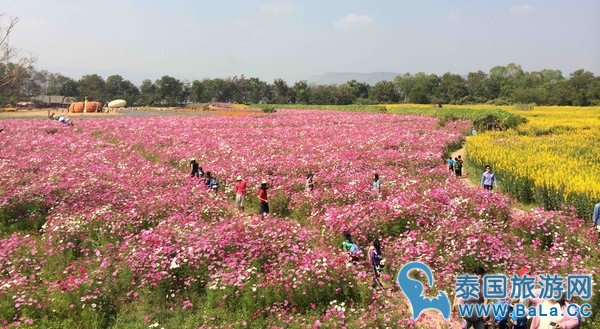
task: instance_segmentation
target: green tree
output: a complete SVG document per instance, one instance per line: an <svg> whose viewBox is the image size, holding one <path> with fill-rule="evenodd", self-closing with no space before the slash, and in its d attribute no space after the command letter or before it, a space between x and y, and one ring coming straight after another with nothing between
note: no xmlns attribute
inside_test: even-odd
<svg viewBox="0 0 600 329"><path fill-rule="evenodd" d="M490 99L490 93L488 89L488 85L486 82L489 76L484 72L480 70L479 71L473 72L468 73L466 84L468 94L471 102L482 103L489 99Z"/></svg>
<svg viewBox="0 0 600 329"><path fill-rule="evenodd" d="M293 87L293 102L299 104L309 104L311 97L310 93L311 91L306 80L302 80L295 83Z"/></svg>
<svg viewBox="0 0 600 329"><path fill-rule="evenodd" d="M140 102L145 105L152 105L157 104L160 100L160 94L155 84L153 84L151 80L145 79L142 83L140 87Z"/></svg>
<svg viewBox="0 0 600 329"><path fill-rule="evenodd" d="M319 85L315 86L310 86L310 94L309 92L310 97L309 104L316 104L320 105L329 104L335 104L334 94L335 88L334 86L326 85Z"/></svg>
<svg viewBox="0 0 600 329"><path fill-rule="evenodd" d="M139 89L132 83L128 80L124 80L120 75L112 75L107 78L106 82L105 91L105 99L108 101L116 99L124 99L129 104L135 104L139 99Z"/></svg>
<svg viewBox="0 0 600 329"><path fill-rule="evenodd" d="M395 103L400 100L400 96L394 83L390 81L380 81L373 86L370 91L370 98L380 103Z"/></svg>
<svg viewBox="0 0 600 329"><path fill-rule="evenodd" d="M22 82L21 89L18 95L25 97L30 97L34 96L43 95L47 93L48 86L48 82L51 75L47 70L37 71L32 67L27 70L27 75L26 79Z"/></svg>
<svg viewBox="0 0 600 329"><path fill-rule="evenodd" d="M49 77L47 90L47 94L52 95L60 95L65 96L74 97L78 95L78 91L77 89L78 85L76 81L71 78L64 76L60 74L54 74Z"/></svg>
<svg viewBox="0 0 600 329"><path fill-rule="evenodd" d="M581 69L576 71L571 74L569 79L567 85L571 90L571 96L572 104L578 106L585 106L590 105L593 99L598 99L599 94L598 85L593 73Z"/></svg>
<svg viewBox="0 0 600 329"><path fill-rule="evenodd" d="M396 76L393 82L396 86L399 94L400 101L405 102L409 101L408 100L408 96L411 90L414 86L415 80L411 74L409 73L404 73L406 74Z"/></svg>
<svg viewBox="0 0 600 329"><path fill-rule="evenodd" d="M233 85L231 81L227 81L223 79L218 78L216 79L210 79L204 80L204 93L207 101L212 102L213 100L220 101L227 101L232 99L233 93Z"/></svg>
<svg viewBox="0 0 600 329"><path fill-rule="evenodd" d="M468 90L466 82L464 78L457 74L452 74L448 72L443 75L440 80L436 95L438 102L447 103L455 103L460 101L460 100L468 95Z"/></svg>
<svg viewBox="0 0 600 329"><path fill-rule="evenodd" d="M345 84L349 89L354 99L361 98L368 98L371 87L368 83L359 82L355 80L350 80L352 81L349 81Z"/></svg>
<svg viewBox="0 0 600 329"><path fill-rule="evenodd" d="M290 103L291 98L290 95L292 91L288 85L284 80L280 79L276 79L273 83L272 88L273 98L273 102L277 104L285 104Z"/></svg>
<svg viewBox="0 0 600 329"><path fill-rule="evenodd" d="M208 100L204 94L205 90L204 84L202 81L194 80L192 83L190 90L190 100L194 102L207 102Z"/></svg>
<svg viewBox="0 0 600 329"><path fill-rule="evenodd" d="M173 106L182 104L186 101L187 97L187 92L183 83L179 80L175 78L166 75L155 81L156 90L160 98L160 103Z"/></svg>
<svg viewBox="0 0 600 329"><path fill-rule="evenodd" d="M35 57L23 57L19 56L17 50L9 44L10 37L14 28L19 22L19 18L8 18L8 23L3 20L7 17L0 14L0 103L17 101L22 91L23 83L28 79L30 71L35 61Z"/></svg>
<svg viewBox="0 0 600 329"><path fill-rule="evenodd" d="M337 105L345 105L352 104L355 100L356 98L354 93L353 92L351 87L347 84L343 84L335 88L335 89L333 93L334 103ZM365 95L368 96L368 93Z"/></svg>
<svg viewBox="0 0 600 329"><path fill-rule="evenodd" d="M412 83L410 90L406 96L407 102L424 104L431 103L435 101L434 96L439 85L440 81L439 77L434 74L426 74L421 72L414 75Z"/></svg>
<svg viewBox="0 0 600 329"><path fill-rule="evenodd" d="M83 76L77 83L78 87L77 86L78 94L79 98L83 100L86 96L88 100L105 101L105 90L106 84L103 78L96 74Z"/></svg>

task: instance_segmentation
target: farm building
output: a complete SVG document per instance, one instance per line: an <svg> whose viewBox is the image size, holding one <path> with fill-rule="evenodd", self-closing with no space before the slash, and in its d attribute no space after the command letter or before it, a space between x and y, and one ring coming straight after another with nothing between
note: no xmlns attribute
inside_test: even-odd
<svg viewBox="0 0 600 329"><path fill-rule="evenodd" d="M31 101L36 103L44 107L68 107L70 103L77 101L74 97L63 96L59 95L41 95L37 96L31 98Z"/></svg>

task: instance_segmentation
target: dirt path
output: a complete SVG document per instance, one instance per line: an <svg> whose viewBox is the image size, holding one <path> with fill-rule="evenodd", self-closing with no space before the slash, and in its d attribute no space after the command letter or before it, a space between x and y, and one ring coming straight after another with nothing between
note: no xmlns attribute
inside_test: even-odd
<svg viewBox="0 0 600 329"><path fill-rule="evenodd" d="M526 215L527 211L520 209L524 206L520 207L518 201L511 201L511 210L510 215L512 219L517 218ZM463 168L463 177L458 179L464 184L473 187L480 188L480 185L472 181L465 172L464 167ZM458 157L460 155L462 159L466 159L466 143L461 148L451 153L451 157L454 158ZM504 193L496 189L495 189L496 193Z"/></svg>
<svg viewBox="0 0 600 329"><path fill-rule="evenodd" d="M464 184L475 187L479 187L480 186L476 184L472 181L471 180L466 172L465 168L463 166L463 177L459 178ZM464 143L463 146L459 149L453 152L452 152L450 156L454 159L460 155L463 160L466 158L466 147Z"/></svg>

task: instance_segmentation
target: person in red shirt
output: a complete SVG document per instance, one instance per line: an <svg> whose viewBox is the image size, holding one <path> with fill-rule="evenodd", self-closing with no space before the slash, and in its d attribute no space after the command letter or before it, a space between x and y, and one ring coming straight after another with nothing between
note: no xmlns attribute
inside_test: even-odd
<svg viewBox="0 0 600 329"><path fill-rule="evenodd" d="M236 195L235 201L236 203L237 209L241 211L244 211L244 205L247 187L247 181L243 180L241 176L237 176L236 181L235 187Z"/></svg>
<svg viewBox="0 0 600 329"><path fill-rule="evenodd" d="M269 185L266 180L263 180L259 189L258 193L260 212L261 215L268 214L269 212L268 196L267 191L269 187Z"/></svg>

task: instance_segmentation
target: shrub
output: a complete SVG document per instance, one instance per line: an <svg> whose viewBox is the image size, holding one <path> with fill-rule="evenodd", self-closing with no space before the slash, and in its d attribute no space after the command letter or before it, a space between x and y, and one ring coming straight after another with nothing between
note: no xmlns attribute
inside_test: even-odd
<svg viewBox="0 0 600 329"><path fill-rule="evenodd" d="M533 110L534 108L537 104L533 103L526 104L518 103L516 104L514 104L513 107L514 110Z"/></svg>
<svg viewBox="0 0 600 329"><path fill-rule="evenodd" d="M274 113L276 112L276 108L274 106L270 105L263 105L265 106L261 106L263 107L261 108L264 113Z"/></svg>

